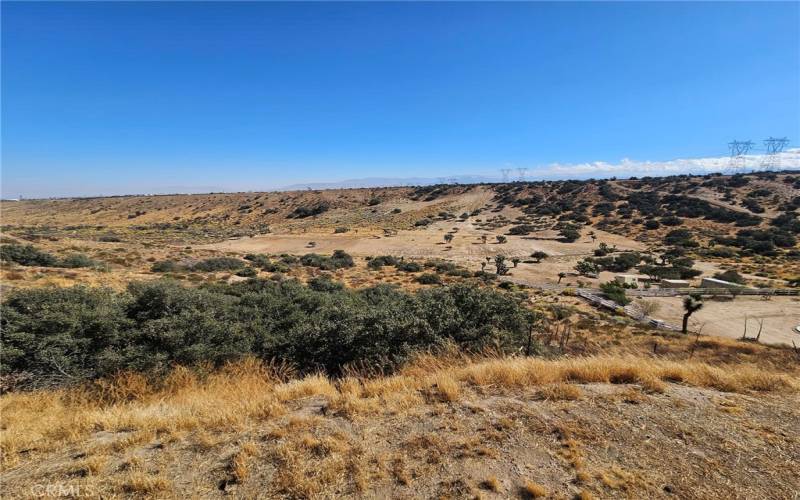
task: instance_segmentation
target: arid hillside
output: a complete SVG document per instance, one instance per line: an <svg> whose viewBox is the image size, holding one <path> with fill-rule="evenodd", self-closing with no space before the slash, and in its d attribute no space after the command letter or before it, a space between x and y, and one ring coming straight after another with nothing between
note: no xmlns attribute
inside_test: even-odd
<svg viewBox="0 0 800 500"><path fill-rule="evenodd" d="M800 487L795 469L800 460L800 332L800 246L800 177L797 173L763 174L258 193L122 197L1 202L0 275L3 364L0 373L0 485L8 497L201 498L791 498ZM729 288L708 287L706 277L724 281Z"/></svg>
<svg viewBox="0 0 800 500"><path fill-rule="evenodd" d="M188 496L213 497L322 498L356 497L385 498L790 498L800 486L794 469L800 458L798 378L744 366L715 367L689 360L678 362L638 357L599 357L559 360L422 357L391 377L361 377L355 374L335 380L317 375L294 380L278 366L266 367L250 359L207 374L179 369L155 386L139 376L120 377L83 390L7 395L1 399L4 417L2 486L13 497L36 495L47 484L79 496L184 498Z"/></svg>

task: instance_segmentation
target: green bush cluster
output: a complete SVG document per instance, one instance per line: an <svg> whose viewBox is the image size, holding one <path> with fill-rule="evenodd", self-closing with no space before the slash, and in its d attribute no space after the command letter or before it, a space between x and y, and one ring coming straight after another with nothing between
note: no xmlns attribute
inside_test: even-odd
<svg viewBox="0 0 800 500"><path fill-rule="evenodd" d="M151 271L161 273L184 271L199 271L206 272L229 271L238 271L245 267L245 262L237 258L229 257L213 257L190 264L180 264L171 260L156 261L151 267Z"/></svg>
<svg viewBox="0 0 800 500"><path fill-rule="evenodd" d="M303 255L299 260L301 264L305 266L314 267L325 270L336 270L336 269L353 267L355 265L352 257L342 250L335 250L330 257L313 253Z"/></svg>
<svg viewBox="0 0 800 500"><path fill-rule="evenodd" d="M396 266L399 261L396 257L389 255L383 255L371 258L370 258L367 264L368 269L373 270L377 270L385 266Z"/></svg>
<svg viewBox="0 0 800 500"><path fill-rule="evenodd" d="M628 305L631 301L626 295L624 286L612 280L611 282L601 283L600 288L604 296L622 306Z"/></svg>
<svg viewBox="0 0 800 500"><path fill-rule="evenodd" d="M301 206L294 209L291 213L287 215L287 218L305 218L314 216L319 215L331 209L330 204L326 202L321 202L316 205L309 207Z"/></svg>
<svg viewBox="0 0 800 500"><path fill-rule="evenodd" d="M221 363L247 355L289 361L304 371L324 370L334 374L350 363L369 363L389 370L418 351L453 342L465 349L479 349L490 346L506 351L518 350L526 340L531 314L517 298L500 292L464 284L431 288L411 294L386 285L360 290L346 290L326 278L316 278L307 287L294 280L274 281L257 279L231 284L216 283L190 289L169 280L131 284L124 292L85 287L29 289L12 292L1 305L3 373L26 372L38 383L78 381L109 375L124 369L162 373L175 364Z"/></svg>
<svg viewBox="0 0 800 500"><path fill-rule="evenodd" d="M61 259L47 252L41 250L31 245L10 244L0 245L0 260L7 262L11 262L25 266L57 267L70 268L95 267L98 263L84 254L79 253L71 254Z"/></svg>

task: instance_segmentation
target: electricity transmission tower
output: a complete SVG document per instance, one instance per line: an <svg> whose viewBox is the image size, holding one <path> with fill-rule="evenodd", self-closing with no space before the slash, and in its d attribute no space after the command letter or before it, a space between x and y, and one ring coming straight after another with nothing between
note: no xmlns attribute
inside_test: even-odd
<svg viewBox="0 0 800 500"><path fill-rule="evenodd" d="M504 169L500 169L502 176L503 183L507 183L508 181L511 170L510 168L502 168Z"/></svg>
<svg viewBox="0 0 800 500"><path fill-rule="evenodd" d="M730 173L735 173L742 172L745 167L745 156L755 144L751 141L741 141L735 140L727 144L731 153L728 171Z"/></svg>
<svg viewBox="0 0 800 500"><path fill-rule="evenodd" d="M517 169L519 176L519 180L520 182L524 182L524 178L528 170L529 169L525 168L519 167L521 168L517 168Z"/></svg>
<svg viewBox="0 0 800 500"><path fill-rule="evenodd" d="M778 170L780 167L780 153L782 153L790 141L785 137L781 138L768 137L770 138L763 140L763 142L765 149L765 154L762 159L761 166L762 170Z"/></svg>

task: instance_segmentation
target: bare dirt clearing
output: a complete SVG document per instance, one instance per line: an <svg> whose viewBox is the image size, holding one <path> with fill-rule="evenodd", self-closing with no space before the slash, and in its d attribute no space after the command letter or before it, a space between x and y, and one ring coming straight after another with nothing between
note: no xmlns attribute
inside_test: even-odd
<svg viewBox="0 0 800 500"><path fill-rule="evenodd" d="M488 231L477 228L470 220L463 222L447 221L432 223L426 229L398 231L397 235L388 237L377 231L357 230L342 234L311 232L300 234L270 234L247 238L241 238L195 247L199 249L209 249L240 253L280 253L301 254L313 252L330 253L339 248L355 256L363 257L383 255L422 259L441 258L465 265L471 270L478 270L487 257L493 257L499 254L509 258L517 257L523 260L530 260L531 252L544 251L551 257L540 263L520 263L512 272L513 276L528 280L545 283L556 283L559 271L572 272L576 262L586 256L591 255L598 242L604 242L621 250L640 250L644 248L643 244L621 236L596 230L597 243L585 236L573 243L565 243L559 240L556 231L543 231L527 236L506 235L507 243L499 244L496 237L504 234L504 230ZM443 235L455 230L454 237L451 243L445 243ZM482 234L488 238L485 244L481 239Z"/></svg>
<svg viewBox="0 0 800 500"><path fill-rule="evenodd" d="M800 300L796 297L774 297L769 300L764 300L756 296L741 296L731 301L705 300L703 308L691 316L692 329L696 330L702 326L702 334L738 339L742 337L747 317L747 335L750 339L758 334L760 322L763 318L763 327L760 339L761 343L791 345L792 341L800 346L800 335L793 330L800 322ZM660 308L653 316L679 326L684 312L681 297L661 297L645 299L659 304Z"/></svg>

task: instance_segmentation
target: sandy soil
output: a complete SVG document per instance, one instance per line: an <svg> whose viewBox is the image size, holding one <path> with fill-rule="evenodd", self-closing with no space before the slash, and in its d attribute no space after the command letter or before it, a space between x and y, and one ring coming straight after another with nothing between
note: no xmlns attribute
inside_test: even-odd
<svg viewBox="0 0 800 500"><path fill-rule="evenodd" d="M526 236L508 236L507 244L496 243L496 236L505 233L505 228L492 231L481 230L469 220L465 222L446 221L433 223L425 229L399 231L396 236L387 237L375 231L355 230L342 234L308 232L303 234L271 234L225 241L196 247L241 253L285 253L302 254L312 252L328 254L339 248L359 257L383 255L390 255L424 259L439 258L450 260L463 265L472 270L479 270L486 257L493 257L499 254L529 260L532 252L540 250L552 256L541 263L520 263L511 273L516 277L538 283L556 283L559 271L572 272L575 262L590 254L600 241L616 246L621 250L640 250L644 248L641 243L613 234L595 230L597 237L596 243L586 236L573 243L565 243L557 240L557 234L553 231L544 231ZM452 244L444 244L444 234L457 228ZM480 235L487 235L487 243L481 243ZM313 240L315 247L308 246Z"/></svg>
<svg viewBox="0 0 800 500"><path fill-rule="evenodd" d="M763 300L759 297L741 296L731 301L722 301L706 300L703 308L692 316L690 322L691 328L696 330L702 325L702 334L735 338L741 338L744 330L745 318L747 318L747 336L753 338L758 333L760 320L763 320L763 328L760 339L762 343L791 345L792 341L800 346L800 335L792 330L800 324L800 300L796 297L774 297L770 300ZM678 297L645 298L644 300L660 303L660 310L653 316L676 325L681 325L683 312L682 298Z"/></svg>

